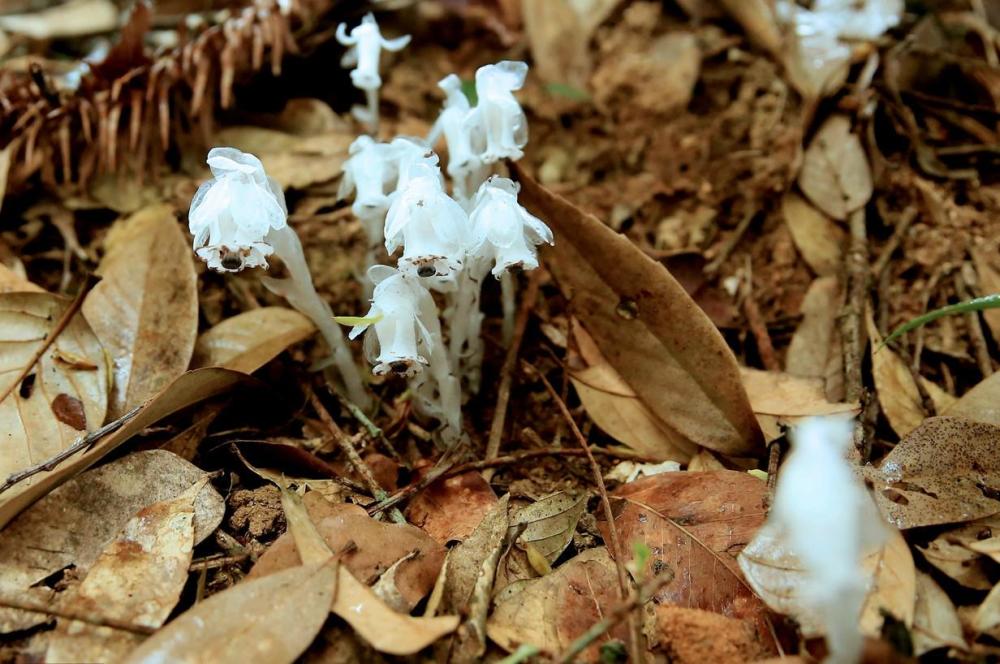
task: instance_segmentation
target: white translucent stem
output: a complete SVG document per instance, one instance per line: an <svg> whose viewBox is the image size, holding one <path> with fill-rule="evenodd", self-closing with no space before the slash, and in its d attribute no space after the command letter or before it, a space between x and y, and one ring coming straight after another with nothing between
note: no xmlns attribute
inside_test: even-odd
<svg viewBox="0 0 1000 664"><path fill-rule="evenodd" d="M501 293L503 317L502 335L504 347L509 346L513 336L515 324L516 306L516 285L515 278L510 272L504 271L501 277Z"/></svg>
<svg viewBox="0 0 1000 664"><path fill-rule="evenodd" d="M421 307L422 311L421 319L430 334L431 344L428 370L438 391L436 396L424 380L417 384L423 398L431 402L436 413L431 413L442 419L441 439L447 447L454 447L462 438L461 387L455 368L449 358L449 353L443 341L440 323L435 306L431 312L432 301L428 293L428 304Z"/></svg>
<svg viewBox="0 0 1000 664"><path fill-rule="evenodd" d="M378 134L379 126L379 89L366 89L367 110L368 118L368 122L370 133L374 136Z"/></svg>
<svg viewBox="0 0 1000 664"><path fill-rule="evenodd" d="M347 345L341 330L335 321L330 307L316 292L299 238L291 227L287 225L280 229L270 231L265 240L275 249L275 255L283 261L287 268L290 277L281 279L262 276L261 280L268 289L287 300L291 306L309 318L316 326L332 351L334 363L337 367L351 401L363 409L370 405L370 399L364 388L360 373Z"/></svg>

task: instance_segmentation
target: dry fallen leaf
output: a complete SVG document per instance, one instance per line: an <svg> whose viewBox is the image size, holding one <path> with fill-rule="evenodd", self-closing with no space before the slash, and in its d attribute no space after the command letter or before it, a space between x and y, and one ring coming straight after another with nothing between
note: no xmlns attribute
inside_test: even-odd
<svg viewBox="0 0 1000 664"><path fill-rule="evenodd" d="M843 294L837 277L819 277L811 283L800 308L803 318L791 340L786 355L786 371L793 375L824 380L824 389L827 399L834 401L844 400L843 371L843 357L837 321L843 305Z"/></svg>
<svg viewBox="0 0 1000 664"><path fill-rule="evenodd" d="M61 610L85 614L96 609L101 617L156 630L164 624L177 602L187 582L194 541L195 501L208 482L203 477L180 496L153 504L140 510L99 556L84 579L59 606ZM117 661L141 643L142 638L132 633L107 627L99 627L78 621L59 619L55 632L50 637L45 661Z"/></svg>
<svg viewBox="0 0 1000 664"><path fill-rule="evenodd" d="M979 245L970 249L978 279L976 286L976 296L985 296L1000 292L1000 260L997 256L997 245L990 251L987 245ZM982 313L995 341L1000 342L1000 309L986 309Z"/></svg>
<svg viewBox="0 0 1000 664"><path fill-rule="evenodd" d="M588 14L579 13L571 0L523 0L521 6L526 36L536 66L533 71L543 82L568 85L580 89L585 89L591 65L588 45L592 32L584 32L580 23ZM605 0L604 5L612 4Z"/></svg>
<svg viewBox="0 0 1000 664"><path fill-rule="evenodd" d="M857 413L859 409L859 404L839 403L830 403L826 398L822 380L804 378L781 372L772 372L741 367L741 376L754 412L759 415L769 415L788 418Z"/></svg>
<svg viewBox="0 0 1000 664"><path fill-rule="evenodd" d="M275 306L253 309L225 320L200 335L195 344L192 368L215 366L251 374L291 346L311 336L315 331L315 327L305 316L293 310Z"/></svg>
<svg viewBox="0 0 1000 664"><path fill-rule="evenodd" d="M751 623L702 610L661 604L652 606L645 614L644 630L649 638L650 649L664 655L671 664L703 664L707 662L729 663L758 661L775 651L763 643Z"/></svg>
<svg viewBox="0 0 1000 664"><path fill-rule="evenodd" d="M785 221L791 233L794 243L805 261L817 276L837 275L843 266L843 251L846 240L846 234L842 228L796 193L788 192L782 202L782 210Z"/></svg>
<svg viewBox="0 0 1000 664"><path fill-rule="evenodd" d="M1000 373L995 373L980 382L942 412L942 415L963 418L1000 426Z"/></svg>
<svg viewBox="0 0 1000 664"><path fill-rule="evenodd" d="M44 289L38 286L30 281L20 273L16 272L9 267L0 263L0 293L31 292L45 292Z"/></svg>
<svg viewBox="0 0 1000 664"><path fill-rule="evenodd" d="M582 358L587 362L588 367L571 372L570 378L589 416L605 433L649 458L685 462L699 448L675 431L649 408L604 357L591 337L575 319L570 323L573 336Z"/></svg>
<svg viewBox="0 0 1000 664"><path fill-rule="evenodd" d="M487 622L486 629L490 639L509 652L515 651L520 643L529 643L547 652L561 652L592 625L600 620L620 599L615 564L604 546L587 550L573 558L545 577L525 582L518 592L499 597ZM599 638L574 661L598 662L600 644L614 638L625 640L626 633L623 624L619 625Z"/></svg>
<svg viewBox="0 0 1000 664"><path fill-rule="evenodd" d="M338 565L332 559L326 563L298 566L264 577L244 581L197 604L152 636L123 662L133 664L157 661L184 664L290 664L309 646L328 616L337 582Z"/></svg>
<svg viewBox="0 0 1000 664"><path fill-rule="evenodd" d="M878 467L864 466L865 477L872 483L877 504L886 519L901 529L967 521L1000 513L1000 501L996 497L1000 481L1000 457L995 453L996 443L1000 438L1000 427L952 417L935 417L927 420L898 443Z"/></svg>
<svg viewBox="0 0 1000 664"><path fill-rule="evenodd" d="M656 601L707 610L729 616L753 620L760 634L767 635L766 609L744 580L735 557L764 522L766 484L755 477L735 471L665 473L624 485L612 493L612 504L616 506L616 524L622 545L630 552L635 541L642 541L652 551L646 574L673 573L675 578L658 592ZM599 520L599 526L607 541L607 523Z"/></svg>
<svg viewBox="0 0 1000 664"><path fill-rule="evenodd" d="M139 432L163 418L195 403L230 390L243 383L251 383L252 379L244 374L223 369L209 368L187 372L162 389L160 393L151 398L125 423L118 429L100 439L88 449L69 459L50 471L41 472L35 476L35 481L16 484L6 492L0 495L0 527L7 523L22 510L58 485L87 468Z"/></svg>
<svg viewBox="0 0 1000 664"><path fill-rule="evenodd" d="M700 445L730 455L750 454L759 449L763 440L740 380L736 359L718 330L662 265L649 258L629 240L559 196L547 191L515 166L516 175L521 184L520 201L549 224L556 236L556 245L545 257L563 289L569 292L573 311L591 334L601 352L646 405L683 436Z"/></svg>
<svg viewBox="0 0 1000 664"><path fill-rule="evenodd" d="M805 152L798 180L799 185L806 197L821 210L834 219L845 220L850 213L866 204L871 197L873 189L872 176L864 149L857 135L852 132L850 119L845 115L833 115L826 121L813 138Z"/></svg>
<svg viewBox="0 0 1000 664"><path fill-rule="evenodd" d="M519 510L511 516L508 537L512 538L519 533L515 542L519 546L530 545L551 563L555 561L572 540L578 521L586 509L587 501L586 494L573 495L565 492L557 492Z"/></svg>
<svg viewBox="0 0 1000 664"><path fill-rule="evenodd" d="M71 446L73 441L104 424L108 403L109 372L101 344L82 315L76 314L25 375L18 385L14 384L43 347L46 339L67 309L69 300L45 293L10 293L0 295L0 353L1 363L0 394L6 395L0 403L0 426L6 435L0 451L0 482L12 474L43 462ZM58 359L63 356L85 358L94 369L79 369ZM26 488L39 481L37 476L17 485Z"/></svg>
<svg viewBox="0 0 1000 664"><path fill-rule="evenodd" d="M455 541L464 541L475 529L497 502L497 498L492 488L479 472L472 471L458 476L438 480L420 492L409 502L405 514L408 521L421 529L442 545Z"/></svg>
<svg viewBox="0 0 1000 664"><path fill-rule="evenodd" d="M73 0L35 12L23 14L12 14L0 17L0 30L38 40L45 40L88 35L106 32L118 28L118 10L114 3L109 0Z"/></svg>
<svg viewBox="0 0 1000 664"><path fill-rule="evenodd" d="M980 553L962 544L955 534L963 530L968 530L967 526L963 526L958 529L941 534L923 546L917 547L927 562L961 585L978 590L989 590L992 586L986 560Z"/></svg>
<svg viewBox="0 0 1000 664"><path fill-rule="evenodd" d="M110 356L115 371L109 406L109 418L116 418L146 400L184 372L189 366L197 333L198 317L197 279L189 241L175 218L172 208L166 205L155 205L143 209L113 226L106 240L106 253L97 271L103 278L88 295L83 305L83 313Z"/></svg>
<svg viewBox="0 0 1000 664"><path fill-rule="evenodd" d="M231 126L223 129L213 138L216 146L230 146L255 155L261 160L268 175L273 178L285 189L302 189L312 184L329 181L340 175L343 162L348 157L348 147L355 137L352 129L347 126L331 131L309 136L299 136L274 129L250 126Z"/></svg>
<svg viewBox="0 0 1000 664"><path fill-rule="evenodd" d="M967 647L963 635L962 626L955 607L945 591L929 575L918 571L916 577L916 602L912 632L914 655L918 657L929 651L944 647L951 647L963 650Z"/></svg>
<svg viewBox="0 0 1000 664"><path fill-rule="evenodd" d="M17 595L28 592L46 600L49 593L39 583L51 575L72 565L79 574L85 575L99 555L137 512L155 503L176 498L205 476L202 471L171 453L156 450L131 454L73 478L47 495L8 524L0 533L0 593ZM221 496L210 486L203 486L194 503L194 539L196 543L208 537L221 522L225 508ZM24 626L25 614L14 615L0 610L0 632ZM27 620L28 624L37 624L41 618L33 613Z"/></svg>

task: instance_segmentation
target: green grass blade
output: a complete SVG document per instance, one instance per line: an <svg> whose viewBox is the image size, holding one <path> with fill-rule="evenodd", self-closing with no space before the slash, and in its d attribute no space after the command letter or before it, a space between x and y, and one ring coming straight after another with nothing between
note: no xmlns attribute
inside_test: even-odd
<svg viewBox="0 0 1000 664"><path fill-rule="evenodd" d="M962 313L975 312L996 308L1000 308L1000 293L997 293L942 307L915 318L897 328L879 344L879 349L906 333L933 321L943 317Z"/></svg>

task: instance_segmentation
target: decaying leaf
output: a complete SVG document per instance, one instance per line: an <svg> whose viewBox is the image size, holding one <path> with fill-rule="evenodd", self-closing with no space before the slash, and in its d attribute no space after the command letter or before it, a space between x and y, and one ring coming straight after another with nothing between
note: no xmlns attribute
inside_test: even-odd
<svg viewBox="0 0 1000 664"><path fill-rule="evenodd" d="M661 264L649 258L629 240L559 196L544 189L515 166L516 175L521 184L520 201L549 224L556 236L556 245L547 258L562 288L569 292L572 309L594 339L601 352L646 405L683 436L700 445L731 455L749 454L760 447L763 439L742 386L735 357L714 325Z"/></svg>
<svg viewBox="0 0 1000 664"><path fill-rule="evenodd" d="M497 502L497 498L492 488L479 472L471 472L456 476L438 480L416 495L410 502L405 513L409 522L419 527L439 543L444 545L454 541L464 541L475 529Z"/></svg>
<svg viewBox="0 0 1000 664"><path fill-rule="evenodd" d="M782 202L782 212L796 246L806 263L819 276L835 275L842 269L844 245L846 241L846 234L842 228L796 193L788 192Z"/></svg>
<svg viewBox="0 0 1000 664"><path fill-rule="evenodd" d="M634 541L643 542L652 551L645 574L674 573L674 579L657 593L657 601L716 612L724 615L753 620L761 634L768 634L765 619L766 609L744 580L736 560L737 554L764 522L766 483L745 473L732 471L665 473L624 485L612 493L616 514L615 521L621 542L630 552ZM607 523L600 520L599 524L607 542Z"/></svg>
<svg viewBox="0 0 1000 664"><path fill-rule="evenodd" d="M337 555L344 566L363 583L372 584L396 562L414 551L417 555L401 564L395 575L399 592L411 610L432 588L445 556L444 548L419 529L408 525L393 524L375 521L358 505L329 503L314 492L306 494L304 503L313 522L329 548ZM286 533L277 539L261 557L251 571L249 578L266 576L306 561L301 559L292 533Z"/></svg>
<svg viewBox="0 0 1000 664"><path fill-rule="evenodd" d="M18 34L38 40L43 40L95 34L112 30L118 27L118 10L114 3L109 0L73 0L59 5L50 6L44 10L25 14L16 14L0 17L0 29L10 33Z"/></svg>
<svg viewBox="0 0 1000 664"><path fill-rule="evenodd" d="M914 655L919 656L929 651L944 647L951 647L964 650L966 646L961 623L954 605L948 596L930 575L918 571L916 577L916 603L912 631Z"/></svg>
<svg viewBox="0 0 1000 664"><path fill-rule="evenodd" d="M1000 426L1000 373L995 373L986 378L963 395L940 414L954 417L958 417L994 425Z"/></svg>
<svg viewBox="0 0 1000 664"><path fill-rule="evenodd" d="M967 527L963 526L956 530L943 533L923 546L917 546L927 562L961 585L978 590L989 590L993 585L990 580L985 558L978 552L962 544L958 533Z"/></svg>
<svg viewBox="0 0 1000 664"><path fill-rule="evenodd" d="M343 162L347 157L349 144L355 139L354 131L347 126L320 134L308 136L300 136L273 129L251 126L233 126L220 130L214 140L216 146L230 146L255 155L261 160L268 175L273 178L284 188L300 189L316 183L329 181L340 175Z"/></svg>
<svg viewBox="0 0 1000 664"><path fill-rule="evenodd" d="M859 411L859 404L839 403L830 403L826 398L823 383L817 379L804 378L781 372L772 372L747 368L741 368L742 379L754 412L759 415L768 415L789 418L855 413Z"/></svg>
<svg viewBox="0 0 1000 664"><path fill-rule="evenodd" d="M539 500L518 511L511 517L508 536L512 538L518 533L520 534L515 541L520 547L530 545L550 562L554 562L570 543L578 521L586 508L587 500L586 494L574 495L563 492L558 492Z"/></svg>
<svg viewBox="0 0 1000 664"><path fill-rule="evenodd" d="M966 521L1000 513L1000 501L996 498L1000 481L1000 457L995 453L996 442L1000 437L1000 427L952 417L936 417L928 419L910 433L884 458L879 467L865 466L865 475L873 485L876 501L885 518L901 529Z"/></svg>
<svg viewBox="0 0 1000 664"><path fill-rule="evenodd" d="M276 306L253 309L222 321L199 336L195 346L192 367L216 366L246 373L252 373L291 346L307 338L315 332L315 326L304 316L296 311Z"/></svg>
<svg viewBox="0 0 1000 664"><path fill-rule="evenodd" d="M160 450L132 454L73 478L47 495L8 524L0 533L0 592L16 595L29 592L47 600L47 591L36 586L45 578L72 565L80 575L85 575L103 550L137 513L153 504L175 499L204 477L203 471L174 455ZM193 522L195 543L204 540L220 524L225 508L221 497L211 485L201 487L195 500ZM24 614L14 616L7 612L0 612L0 632L24 626ZM27 619L30 625L40 622L36 614Z"/></svg>
<svg viewBox="0 0 1000 664"><path fill-rule="evenodd" d="M61 452L89 430L97 429L104 423L108 402L109 373L102 346L82 315L76 314L36 362L36 357L69 305L67 300L45 293L22 293L0 294L0 364L0 394L6 395L0 403L0 427L5 433L0 448L0 478L5 479L11 474L43 462ZM93 370L80 370L57 360L62 353L85 358L97 367ZM37 476L22 483L25 488L39 481ZM25 367L34 361L32 367L25 374Z"/></svg>
<svg viewBox="0 0 1000 664"><path fill-rule="evenodd" d="M83 305L84 314L110 356L114 367L114 379L109 407L109 417L116 418L155 394L186 370L190 362L197 333L198 317L197 281L189 241L175 218L173 210L168 205L155 205L143 209L113 227L106 241L106 253L97 271L104 278L88 295Z"/></svg>
<svg viewBox="0 0 1000 664"><path fill-rule="evenodd" d="M194 540L194 503L208 481L204 477L179 496L153 504L140 510L99 556L84 579L60 605L61 609L85 614L96 609L102 618L154 629L161 627L175 606L187 581ZM141 636L108 627L97 627L78 621L59 619L56 630L50 638L46 661L117 661L141 643Z"/></svg>
<svg viewBox="0 0 1000 664"><path fill-rule="evenodd" d="M298 566L264 577L244 581L199 603L152 636L124 660L127 664L137 664L153 661L214 664L270 664L291 663L309 646L328 616L337 582L338 565L332 559L325 563Z"/></svg>
<svg viewBox="0 0 1000 664"><path fill-rule="evenodd" d="M640 453L651 458L686 462L698 448L659 417L637 396L635 392L601 353L593 339L575 319L571 325L574 340L581 356L588 366L572 373L570 377L589 417L606 433Z"/></svg>
<svg viewBox="0 0 1000 664"><path fill-rule="evenodd" d="M586 550L563 564L552 573L542 578L528 581L517 592L500 597L485 626L490 639L511 653L522 643L529 643L549 652L560 652L594 623L600 620L620 599L615 564L604 546ZM614 638L625 640L626 631L620 623L616 628L598 638L595 643L582 653L577 661L597 662L600 644Z"/></svg>
<svg viewBox="0 0 1000 664"><path fill-rule="evenodd" d="M22 274L0 263L0 293L31 292L45 292L44 289L31 282ZM2 158L0 158L0 168L2 168Z"/></svg>
<svg viewBox="0 0 1000 664"><path fill-rule="evenodd" d="M824 380L824 388L827 399L840 402L844 397L843 372L843 357L837 321L843 305L843 291L836 276L817 278L809 287L801 307L803 319L792 338L786 354L786 371L793 375Z"/></svg>
<svg viewBox="0 0 1000 664"><path fill-rule="evenodd" d="M23 509L64 481L87 468L139 432L163 418L200 401L232 389L242 383L248 383L252 380L244 374L223 369L209 368L187 372L161 390L159 394L151 398L125 423L118 429L102 438L88 449L62 463L52 470L38 473L34 482L26 482L15 485L0 496L0 527L7 523Z"/></svg>
<svg viewBox="0 0 1000 664"><path fill-rule="evenodd" d="M664 655L671 664L701 664L707 662L757 662L774 653L774 649L763 642L751 623L702 610L661 604L650 606L645 615L644 630L649 639L650 649Z"/></svg>
<svg viewBox="0 0 1000 664"><path fill-rule="evenodd" d="M873 190L872 176L864 149L857 135L852 131L850 119L845 115L833 115L820 128L806 150L798 180L799 185L806 197L821 210L834 219L845 220L850 213L866 204L871 197Z"/></svg>
<svg viewBox="0 0 1000 664"><path fill-rule="evenodd" d="M908 627L912 626L915 608L916 590L916 572L912 555L906 541L898 530L893 530L885 544L877 555L867 558L864 562L865 568L871 575L871 586L860 619L860 627L865 634L875 637L881 633L885 614L890 615Z"/></svg>
<svg viewBox="0 0 1000 664"><path fill-rule="evenodd" d="M580 25L589 13L579 12L570 0L524 0L521 5L526 35L537 69L537 74L544 82L570 85L580 89L585 89L590 70L589 40L592 32L585 32ZM606 1L601 4L614 6Z"/></svg>

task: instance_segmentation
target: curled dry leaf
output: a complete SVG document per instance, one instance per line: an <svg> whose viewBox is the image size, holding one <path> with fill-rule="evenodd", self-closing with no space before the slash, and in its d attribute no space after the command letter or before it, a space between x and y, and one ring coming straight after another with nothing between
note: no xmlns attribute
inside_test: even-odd
<svg viewBox="0 0 1000 664"><path fill-rule="evenodd" d="M877 504L887 520L902 529L967 521L1000 513L1000 501L996 498L1000 481L1000 458L996 453L996 443L1000 438L1000 427L952 417L936 417L928 419L904 438L883 460L879 467L865 466L865 477L872 483Z"/></svg>
<svg viewBox="0 0 1000 664"><path fill-rule="evenodd" d="M83 313L110 356L115 370L109 406L109 418L117 418L155 394L188 369L197 333L198 316L197 279L189 241L177 221L172 208L166 205L152 205L117 223L109 232L106 242L106 253L97 270L103 278L88 295L83 305Z"/></svg>
<svg viewBox="0 0 1000 664"><path fill-rule="evenodd" d="M916 602L912 632L914 655L919 657L925 653L939 648L948 647L965 650L967 646L963 634L962 626L955 607L945 591L928 575L922 572L916 572Z"/></svg>
<svg viewBox="0 0 1000 664"><path fill-rule="evenodd" d="M556 236L556 246L547 253L547 260L562 288L569 294L573 311L593 337L604 356L642 401L681 435L695 443L726 454L747 456L761 447L762 436L741 383L736 359L718 330L664 267L644 254L630 240L537 183L515 165L513 169L522 186L520 201L549 224Z"/></svg>
<svg viewBox="0 0 1000 664"><path fill-rule="evenodd" d="M37 586L43 579L72 565L80 575L85 575L103 550L138 512L156 503L176 499L204 477L203 471L171 453L155 450L131 454L73 478L47 495L7 525L0 536L0 593L16 595L30 593L45 599L46 593ZM194 502L194 543L200 542L210 535L221 522L225 508L222 498L211 485L202 485ZM4 632L40 622L39 616L0 612L0 631Z"/></svg>
<svg viewBox="0 0 1000 664"><path fill-rule="evenodd" d="M938 536L924 546L917 546L927 562L955 581L963 586L978 590L989 590L992 586L985 558L978 552L962 544L956 535L958 531L963 530L965 526L955 531L949 531Z"/></svg>
<svg viewBox="0 0 1000 664"><path fill-rule="evenodd" d="M407 520L421 529L442 545L455 541L464 541L474 530L497 502L497 498L492 488L479 472L470 472L453 477L437 480L415 496L410 502L406 511Z"/></svg>
<svg viewBox="0 0 1000 664"><path fill-rule="evenodd" d="M296 311L282 307L273 306L254 309L224 320L199 336L195 346L192 367L216 366L251 374L291 346L307 338L315 332L315 327L308 318Z"/></svg>
<svg viewBox="0 0 1000 664"><path fill-rule="evenodd" d="M806 197L821 210L834 219L845 220L850 213L865 205L871 197L873 190L872 175L864 149L857 135L852 132L850 119L844 115L833 115L820 128L806 150L798 180L799 185Z"/></svg>
<svg viewBox="0 0 1000 664"><path fill-rule="evenodd" d="M298 566L265 577L246 580L197 604L151 637L123 661L134 664L156 661L189 664L290 664L309 646L327 618L337 584L338 564L332 559L324 563Z"/></svg>
<svg viewBox="0 0 1000 664"><path fill-rule="evenodd" d="M77 313L36 361L36 357L69 305L69 300L45 293L9 293L0 296L0 394L6 395L0 403L0 427L5 433L0 448L0 482L11 474L45 461L71 446L76 439L104 423L108 402L109 371L101 344L83 317ZM79 369L58 359L63 356L85 358L94 369ZM39 481L37 477L25 481L21 486L27 487ZM25 375L25 367L34 361ZM20 384L13 384L24 374Z"/></svg>
<svg viewBox="0 0 1000 664"><path fill-rule="evenodd" d="M401 564L395 575L399 592L411 610L432 588L445 556L444 548L416 527L375 521L360 506L348 504L331 504L313 491L305 495L304 504L316 528L330 550L339 556L339 560L353 575L366 584L373 584L397 561L415 551L417 555ZM260 558L250 573L249 578L266 576L306 561L300 557L295 538L289 532L277 539Z"/></svg>
<svg viewBox="0 0 1000 664"><path fill-rule="evenodd" d="M590 418L607 434L640 453L654 459L673 460L685 463L698 448L659 417L638 397L634 391L602 354L593 339L575 319L570 323L573 336L580 354L588 366L583 369L572 372L570 378Z"/></svg>
<svg viewBox="0 0 1000 664"><path fill-rule="evenodd" d="M84 614L97 609L102 619L112 619L137 626L158 629L163 625L178 601L187 581L194 540L194 502L209 481L204 477L179 496L153 504L140 510L99 556L84 579L60 605L60 609ZM141 643L141 637L125 631L89 625L83 622L60 619L55 632L50 637L45 661L118 661Z"/></svg>
<svg viewBox="0 0 1000 664"><path fill-rule="evenodd" d="M675 578L658 592L656 601L707 610L733 617L751 619L765 639L769 631L766 625L766 608L743 579L735 557L764 522L766 483L747 474L734 471L684 472L660 474L624 485L612 493L616 514L615 521L621 542L630 552L635 541L643 542L652 552L646 574L673 573ZM599 521L601 531L608 540L607 522Z"/></svg>
<svg viewBox="0 0 1000 664"><path fill-rule="evenodd" d="M583 552L565 563L546 577L525 582L517 593L506 594L499 598L486 626L488 637L509 652L515 651L520 643L529 643L547 652L561 652L592 625L602 619L619 600L615 563L604 546L600 546ZM625 640L627 635L624 625L620 624L608 633L603 634L575 661L598 662L600 644L613 639Z"/></svg>
<svg viewBox="0 0 1000 664"><path fill-rule="evenodd" d="M60 464L52 470L38 473L34 482L18 483L0 495L0 527L7 523L23 509L69 478L82 471L147 427L168 416L191 405L230 390L241 384L252 384L252 379L244 374L223 369L209 368L187 372L172 382L144 404L116 430L103 437L86 450Z"/></svg>
<svg viewBox="0 0 1000 664"><path fill-rule="evenodd" d="M843 251L846 240L846 234L842 228L796 193L790 191L784 198L782 204L783 215L797 249L814 273L820 276L836 275L842 269L843 259Z"/></svg>
<svg viewBox="0 0 1000 664"><path fill-rule="evenodd" d="M510 538L520 533L515 542L520 546L531 546L551 563L555 561L572 540L578 522L586 508L587 500L586 494L573 495L565 492L558 492L537 501L516 512L511 519L508 534Z"/></svg>
<svg viewBox="0 0 1000 664"><path fill-rule="evenodd" d="M801 594L807 574L798 558L788 548L780 528L773 525L765 525L739 555L739 564L754 591L772 610L795 618L806 636L818 636L824 634L822 624ZM907 544L899 532L894 530L886 544L865 557L859 564L870 583L869 593L859 619L859 626L866 635L878 637L883 621L880 611L884 610L909 626L913 621L916 586L914 563Z"/></svg>
<svg viewBox="0 0 1000 664"><path fill-rule="evenodd" d="M0 262L0 293L31 292L45 292L44 289L31 282L25 277Z"/></svg>

